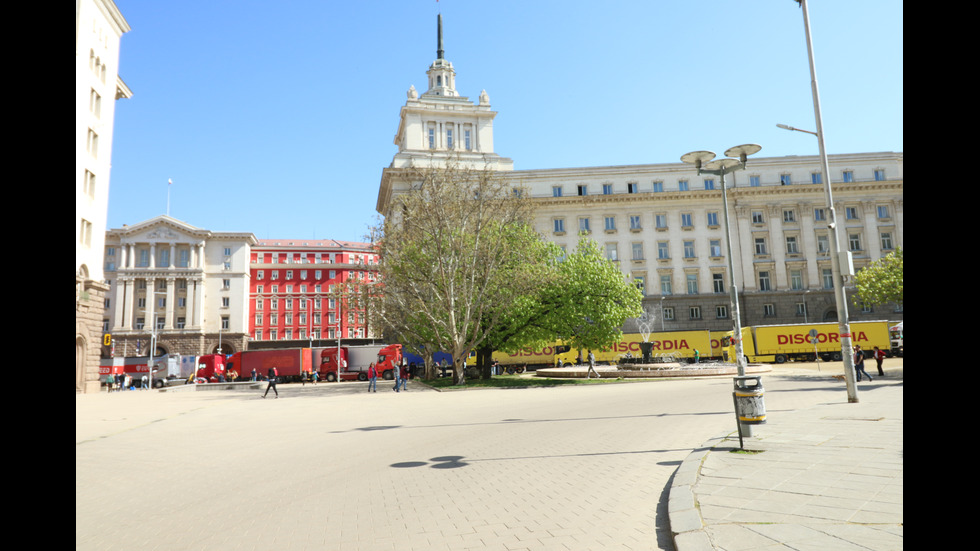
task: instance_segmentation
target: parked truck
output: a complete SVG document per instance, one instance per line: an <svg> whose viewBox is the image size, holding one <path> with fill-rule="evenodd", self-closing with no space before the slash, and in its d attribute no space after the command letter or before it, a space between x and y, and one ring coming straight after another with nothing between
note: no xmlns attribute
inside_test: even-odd
<svg viewBox="0 0 980 551"><path fill-rule="evenodd" d="M841 347L838 322L824 323L795 324L746 327L742 329L743 345L743 354L750 362L783 364L788 361L814 361L817 357L825 361L841 361ZM868 355L876 345L882 350L890 350L889 334L887 321L850 322L852 345L859 345ZM735 359L735 346L731 338L732 332L728 332L724 340L727 358Z"/></svg>
<svg viewBox="0 0 980 551"><path fill-rule="evenodd" d="M252 370L256 372L257 376L266 377L270 368L275 367L278 373L277 382L283 383L290 382L297 382L309 377L314 368L314 349L308 348L293 348L291 349L274 349L237 352L229 356L225 363L226 372L235 371L238 377L242 379L250 379Z"/></svg>
<svg viewBox="0 0 980 551"><path fill-rule="evenodd" d="M340 361L339 375L341 381L348 380L367 380L369 365L374 362L378 376L388 380L394 379L394 370L398 368L402 359L402 344L397 344L383 345L342 346L339 353ZM322 349L319 367L319 374L322 379L331 382L336 381L338 376L338 347Z"/></svg>
<svg viewBox="0 0 980 551"><path fill-rule="evenodd" d="M226 370L226 356L219 354L199 355L196 364L195 382L217 382L225 376Z"/></svg>
<svg viewBox="0 0 980 551"><path fill-rule="evenodd" d="M195 356L170 354L154 357L151 362L148 356L130 357L106 358L100 359L100 380L104 380L106 375L127 374L131 376L135 384L140 384L143 375L148 377L152 366L152 383L155 388L160 388L169 384L182 384L190 375L193 371Z"/></svg>

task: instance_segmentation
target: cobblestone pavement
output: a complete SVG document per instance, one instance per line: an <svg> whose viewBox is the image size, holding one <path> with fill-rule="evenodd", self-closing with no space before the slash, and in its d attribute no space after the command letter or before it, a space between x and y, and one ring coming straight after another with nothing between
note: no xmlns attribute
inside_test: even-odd
<svg viewBox="0 0 980 551"><path fill-rule="evenodd" d="M666 511L670 477L691 451L718 434L734 428L730 377L532 389L437 392L409 382L410 391L394 394L389 383L368 395L365 383L280 385L280 399L262 398L260 391L184 392L127 392L110 395L76 395L76 549L182 549L491 550L632 550L673 548ZM804 375L797 377L772 376L766 379L768 415L812 405L844 391L828 377Z"/></svg>

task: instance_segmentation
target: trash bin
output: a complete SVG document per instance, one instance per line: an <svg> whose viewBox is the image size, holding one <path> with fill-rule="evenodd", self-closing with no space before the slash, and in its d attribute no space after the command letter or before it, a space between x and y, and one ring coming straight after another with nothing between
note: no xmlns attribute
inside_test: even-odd
<svg viewBox="0 0 980 551"><path fill-rule="evenodd" d="M760 376L736 376L734 380L734 392L736 408L736 413L740 423L751 425L766 423L766 414L764 402L764 390Z"/></svg>

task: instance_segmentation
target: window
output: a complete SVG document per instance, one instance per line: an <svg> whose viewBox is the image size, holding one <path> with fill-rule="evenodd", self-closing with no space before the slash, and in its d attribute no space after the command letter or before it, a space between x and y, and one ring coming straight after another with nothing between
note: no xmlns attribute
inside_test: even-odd
<svg viewBox="0 0 980 551"><path fill-rule="evenodd" d="M605 249L606 247L606 259L613 261L618 261L618 251L616 243L607 243Z"/></svg>
<svg viewBox="0 0 980 551"><path fill-rule="evenodd" d="M637 261L642 261L644 258L643 251L643 247L642 243L631 243L631 255L632 260Z"/></svg>
<svg viewBox="0 0 980 551"><path fill-rule="evenodd" d="M796 221L795 214L795 210L783 210L783 223L795 223Z"/></svg>
<svg viewBox="0 0 980 551"><path fill-rule="evenodd" d="M669 260L669 246L668 242L660 241L657 245L658 255L658 259L665 260Z"/></svg>
<svg viewBox="0 0 980 551"><path fill-rule="evenodd" d="M671 276L665 274L660 276L661 295L668 295L672 294L672 289ZM665 319L671 319L666 317L665 317Z"/></svg>
<svg viewBox="0 0 980 551"><path fill-rule="evenodd" d="M428 143L429 149L435 149L435 129L433 128L429 128L428 131Z"/></svg>
<svg viewBox="0 0 980 551"><path fill-rule="evenodd" d="M728 311L727 306L721 305L716 306L716 319L728 319Z"/></svg>
<svg viewBox="0 0 980 551"><path fill-rule="evenodd" d="M893 249L892 237L890 232L888 233L882 233L880 243L881 241L881 249L885 250L889 250Z"/></svg>
<svg viewBox="0 0 980 551"><path fill-rule="evenodd" d="M564 233L565 231L564 219L560 218L554 220L554 233Z"/></svg>
<svg viewBox="0 0 980 551"><path fill-rule="evenodd" d="M824 289L833 289L834 286L833 279L832 269L828 268L822 269L822 280Z"/></svg>
<svg viewBox="0 0 980 551"><path fill-rule="evenodd" d="M803 285L802 270L790 270L790 285L792 290L796 290L798 291L803 289Z"/></svg>
<svg viewBox="0 0 980 551"><path fill-rule="evenodd" d="M553 185L552 190L553 197L562 197L563 195L563 191L561 186L554 186Z"/></svg>
<svg viewBox="0 0 980 551"><path fill-rule="evenodd" d="M826 235L817 235L817 247L818 253L829 253L830 248L829 245L829 237Z"/></svg>
<svg viewBox="0 0 980 551"><path fill-rule="evenodd" d="M85 170L83 185L83 192L90 197L94 198L95 194L95 189L96 179L95 174L89 171L90 170Z"/></svg>
<svg viewBox="0 0 980 551"><path fill-rule="evenodd" d="M655 219L656 229L668 229L667 220L667 216L663 214L656 214Z"/></svg>
<svg viewBox="0 0 980 551"><path fill-rule="evenodd" d="M774 304L763 304L763 317L775 317L776 313L775 312L775 308Z"/></svg>
<svg viewBox="0 0 980 551"><path fill-rule="evenodd" d="M817 221L822 221L826 220L826 214L825 209L819 208L815 208L814 211L814 220Z"/></svg>
<svg viewBox="0 0 980 551"><path fill-rule="evenodd" d="M751 176L749 177L750 187L760 187L761 185L760 177L758 176Z"/></svg>
<svg viewBox="0 0 980 551"><path fill-rule="evenodd" d="M291 270L286 270L285 275L285 279L288 280L292 280L293 278L293 271Z"/></svg>
<svg viewBox="0 0 980 551"><path fill-rule="evenodd" d="M221 301L222 305L222 308L229 308L230 306L230 301L229 297L222 297Z"/></svg>
<svg viewBox="0 0 980 551"><path fill-rule="evenodd" d="M797 254L799 253L797 241L797 236L786 236L786 254Z"/></svg>
<svg viewBox="0 0 980 551"><path fill-rule="evenodd" d="M586 196L588 195L587 186L588 185L580 184L577 186L577 190L578 196Z"/></svg>
<svg viewBox="0 0 980 551"><path fill-rule="evenodd" d="M681 213L681 224L682 228L690 229L693 228L692 217L692 213Z"/></svg>
<svg viewBox="0 0 980 551"><path fill-rule="evenodd" d="M604 218L605 230L611 232L616 230L615 221L615 216L607 216Z"/></svg>
<svg viewBox="0 0 980 551"><path fill-rule="evenodd" d="M850 251L862 251L861 245L860 234L848 234L849 248Z"/></svg>
<svg viewBox="0 0 980 551"><path fill-rule="evenodd" d="M762 211L753 211L751 214L751 220L753 224L764 224L765 220L764 215Z"/></svg>
<svg viewBox="0 0 980 551"><path fill-rule="evenodd" d="M796 306L796 315L806 317L808 312L807 313L806 304L804 303L797 303Z"/></svg>
<svg viewBox="0 0 980 551"><path fill-rule="evenodd" d="M471 143L471 131L469 130L465 130L464 132L465 148L467 151L472 150Z"/></svg>
<svg viewBox="0 0 980 551"><path fill-rule="evenodd" d="M689 191L689 182L685 180L680 180L678 183L678 187L679 191Z"/></svg>
<svg viewBox="0 0 980 551"><path fill-rule="evenodd" d="M853 172L854 171L848 170L842 172L842 179L844 183L849 183L854 181Z"/></svg>
<svg viewBox="0 0 980 551"><path fill-rule="evenodd" d="M98 135L93 129L88 129L87 142L87 150L93 158L98 156Z"/></svg>
<svg viewBox="0 0 980 551"><path fill-rule="evenodd" d="M720 244L720 240L709 240L710 257L718 258L722 256L721 246Z"/></svg>
<svg viewBox="0 0 980 551"><path fill-rule="evenodd" d="M686 274L687 294L694 295L698 294L698 287L697 274Z"/></svg>
<svg viewBox="0 0 980 551"><path fill-rule="evenodd" d="M715 188L715 183L714 179L705 179L704 182L704 189L707 190L714 190Z"/></svg>
<svg viewBox="0 0 980 551"><path fill-rule="evenodd" d="M821 184L822 182L822 174L818 172L814 173L811 173L811 183L814 184Z"/></svg>
<svg viewBox="0 0 980 551"><path fill-rule="evenodd" d="M689 308L690 319L695 320L701 320L701 310L699 306L693 306Z"/></svg>
<svg viewBox="0 0 980 551"><path fill-rule="evenodd" d="M713 273L712 276L713 291L716 293L725 293L724 279L724 275L720 273Z"/></svg>
<svg viewBox="0 0 980 551"><path fill-rule="evenodd" d="M633 276L634 284L641 293L641 295L646 296L645 287L645 276Z"/></svg>
<svg viewBox="0 0 980 551"><path fill-rule="evenodd" d="M223 279L222 282L222 288L225 290L229 290L231 287L231 280L229 279Z"/></svg>
<svg viewBox="0 0 980 551"><path fill-rule="evenodd" d="M877 181L883 181L886 179L885 176L885 171L882 169L877 169L875 170L874 171L874 180Z"/></svg>
<svg viewBox="0 0 980 551"><path fill-rule="evenodd" d="M602 191L604 195L609 195L613 193L613 188L612 184L603 184L602 187Z"/></svg>
<svg viewBox="0 0 980 551"><path fill-rule="evenodd" d="M884 205L878 205L877 208L877 215L879 219L886 219L890 218L888 206Z"/></svg>
<svg viewBox="0 0 980 551"><path fill-rule="evenodd" d="M859 219L859 213L857 207L845 207L845 215L847 220L855 220Z"/></svg>
<svg viewBox="0 0 980 551"><path fill-rule="evenodd" d="M590 233L590 220L587 216L583 218L579 218L579 231L582 232Z"/></svg>
<svg viewBox="0 0 980 551"><path fill-rule="evenodd" d="M630 194L634 194L638 193L638 183L632 182L627 184L628 193Z"/></svg>
<svg viewBox="0 0 980 551"><path fill-rule="evenodd" d="M771 285L770 276L768 271L759 271L759 291L771 291Z"/></svg>
<svg viewBox="0 0 980 551"><path fill-rule="evenodd" d="M656 193L665 191L664 190L663 183L662 181L658 181L653 183L653 191Z"/></svg>
<svg viewBox="0 0 980 551"><path fill-rule="evenodd" d="M709 227L719 226L718 217L718 212L707 212L707 223Z"/></svg>
<svg viewBox="0 0 980 551"><path fill-rule="evenodd" d="M763 237L758 237L754 239L755 247L755 255L767 255L766 248L766 239Z"/></svg>
<svg viewBox="0 0 980 551"><path fill-rule="evenodd" d="M779 176L781 185L790 185L791 183L791 178L789 174L784 174Z"/></svg>
<svg viewBox="0 0 980 551"><path fill-rule="evenodd" d="M447 148L452 149L453 147L453 132L451 128L446 130Z"/></svg>
<svg viewBox="0 0 980 551"><path fill-rule="evenodd" d="M696 258L694 242L693 240L683 241L684 258Z"/></svg>
<svg viewBox="0 0 980 551"><path fill-rule="evenodd" d="M632 215L629 217L630 221L630 230L638 230L642 229L641 224L640 215Z"/></svg>
<svg viewBox="0 0 980 551"><path fill-rule="evenodd" d="M672 307L664 307L663 310L663 319L666 321L672 321L675 319L674 308Z"/></svg>

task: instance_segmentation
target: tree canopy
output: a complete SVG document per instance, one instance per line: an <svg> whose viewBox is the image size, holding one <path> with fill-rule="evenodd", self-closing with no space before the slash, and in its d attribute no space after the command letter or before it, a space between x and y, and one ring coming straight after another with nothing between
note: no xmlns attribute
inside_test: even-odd
<svg viewBox="0 0 980 551"><path fill-rule="evenodd" d="M861 301L869 305L880 305L888 303L903 304L904 296L904 271L903 252L902 248L898 248L884 257L862 269L855 275L855 282L858 296Z"/></svg>

